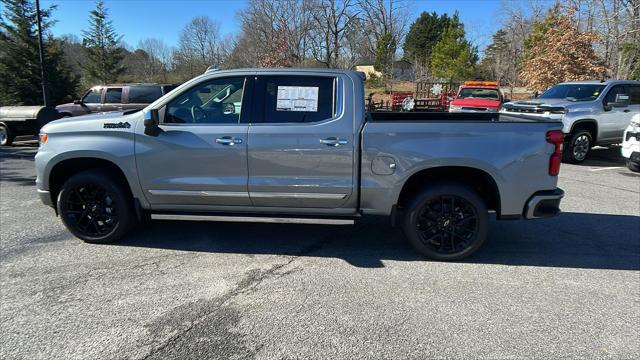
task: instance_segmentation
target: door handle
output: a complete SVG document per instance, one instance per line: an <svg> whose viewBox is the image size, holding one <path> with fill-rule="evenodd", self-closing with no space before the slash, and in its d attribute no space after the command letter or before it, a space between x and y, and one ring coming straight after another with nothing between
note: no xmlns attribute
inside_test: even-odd
<svg viewBox="0 0 640 360"><path fill-rule="evenodd" d="M223 136L225 137L217 138L216 137L215 142L219 144L226 145L231 145L240 144L242 143L242 139L238 138L234 138L230 136Z"/></svg>
<svg viewBox="0 0 640 360"><path fill-rule="evenodd" d="M624 112L627 113L631 111L629 109L625 109Z"/></svg>
<svg viewBox="0 0 640 360"><path fill-rule="evenodd" d="M320 143L325 144L328 146L332 146L336 147L337 146L344 145L348 144L348 141L345 139L340 139L336 137L328 137L330 138L320 139Z"/></svg>

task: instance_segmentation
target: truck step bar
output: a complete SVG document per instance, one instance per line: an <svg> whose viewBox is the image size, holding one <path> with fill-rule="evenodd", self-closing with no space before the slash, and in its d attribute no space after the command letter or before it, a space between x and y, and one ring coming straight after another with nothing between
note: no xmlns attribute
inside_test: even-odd
<svg viewBox="0 0 640 360"><path fill-rule="evenodd" d="M156 220L176 220L199 221L234 222L272 223L316 224L327 225L351 225L355 222L354 218L296 217L280 217L253 215L235 215L207 214L195 214L173 213L151 213L151 219Z"/></svg>

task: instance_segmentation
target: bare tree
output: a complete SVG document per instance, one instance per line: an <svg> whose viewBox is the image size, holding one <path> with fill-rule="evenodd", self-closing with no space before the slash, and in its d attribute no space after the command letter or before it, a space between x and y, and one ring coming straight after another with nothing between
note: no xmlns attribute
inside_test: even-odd
<svg viewBox="0 0 640 360"><path fill-rule="evenodd" d="M168 82L168 74L172 56L172 50L162 40L154 38L147 38L139 42L137 47L148 55L147 56L146 60L142 65L143 73L146 81L153 81Z"/></svg>
<svg viewBox="0 0 640 360"><path fill-rule="evenodd" d="M207 17L202 16L193 18L185 27L180 34L179 45L177 50L174 54L174 65L176 69L181 75L182 78L190 78L203 72L209 66L220 66L223 60L220 53L219 43L220 41L219 24Z"/></svg>
<svg viewBox="0 0 640 360"><path fill-rule="evenodd" d="M280 66L301 66L305 61L309 45L309 32L312 20L310 9L314 0L251 0L239 15L242 25L242 30L235 43L241 50L232 52L230 63L239 63L252 66L261 65L268 63Z"/></svg>
<svg viewBox="0 0 640 360"><path fill-rule="evenodd" d="M353 4L352 0L318 0L314 2L312 10L313 26L310 39L312 43L311 52L315 60L328 68L335 68L345 66L348 62L342 61L345 44L345 39L350 26L355 24L357 13L352 12Z"/></svg>
<svg viewBox="0 0 640 360"><path fill-rule="evenodd" d="M364 29L365 33L369 34L368 41L369 48L371 55L375 54L378 41L387 33L391 34L393 41L397 44L401 44L404 40L409 22L409 15L407 9L407 2L403 0L359 0L359 6L361 14L361 18L364 23Z"/></svg>

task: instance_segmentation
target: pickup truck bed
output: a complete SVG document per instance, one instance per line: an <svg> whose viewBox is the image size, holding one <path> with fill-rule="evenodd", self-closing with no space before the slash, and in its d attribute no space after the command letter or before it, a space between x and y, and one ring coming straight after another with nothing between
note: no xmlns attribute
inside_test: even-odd
<svg viewBox="0 0 640 360"><path fill-rule="evenodd" d="M269 216L349 218L370 215L390 217L392 223L402 226L411 244L428 257L448 261L468 256L478 249L488 234L487 211L494 211L499 219L537 218L558 215L562 191L556 188L563 139L560 122L494 114L436 113L365 113L363 79L358 73L338 70L297 69L248 69L212 72L189 81L141 112L132 114L114 113L80 117L53 122L42 129L45 140L36 156L38 191L43 202L55 208L70 231L87 242L109 242L124 236L134 222L151 214L163 218L219 219L226 216L235 220L241 215L262 219Z"/></svg>
<svg viewBox="0 0 640 360"><path fill-rule="evenodd" d="M481 193L491 193L491 189L496 192L491 199L487 199L500 218L511 219L526 217L526 210L522 206L537 192L555 190L557 179L544 171L531 171L532 168L546 170L553 147L539 135L561 127L560 122L494 114L434 113L380 113L368 113L369 118L362 131L362 164L373 164L372 168L362 166L361 208L363 213L388 214L392 211L388 204L394 204L411 176L426 176L431 171L439 172L438 178L442 181L475 183L474 187L484 186ZM394 154L390 157L404 159L395 163L393 174L379 176L381 164L391 158L384 154ZM527 153L526 162L522 154Z"/></svg>

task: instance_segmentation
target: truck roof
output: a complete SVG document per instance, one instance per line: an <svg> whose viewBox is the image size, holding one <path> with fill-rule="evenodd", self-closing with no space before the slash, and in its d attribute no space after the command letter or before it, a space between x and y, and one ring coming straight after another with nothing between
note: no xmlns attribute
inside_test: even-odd
<svg viewBox="0 0 640 360"><path fill-rule="evenodd" d="M607 80L591 80L577 81L563 82L556 85L575 84L594 84L592 85L600 84L604 85L615 84L640 84L640 81L630 80L620 80L611 79Z"/></svg>
<svg viewBox="0 0 640 360"><path fill-rule="evenodd" d="M329 74L341 73L346 75L359 77L364 79L364 73L349 70L328 68L292 68L243 68L219 70L220 69L212 69L205 71L204 75L231 73L284 73L282 74L291 73L331 73Z"/></svg>

